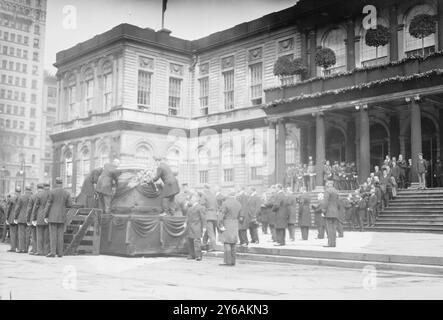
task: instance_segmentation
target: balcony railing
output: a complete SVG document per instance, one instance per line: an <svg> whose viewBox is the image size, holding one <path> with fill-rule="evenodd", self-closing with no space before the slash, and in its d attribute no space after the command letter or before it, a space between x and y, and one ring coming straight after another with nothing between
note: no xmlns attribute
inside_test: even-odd
<svg viewBox="0 0 443 320"><path fill-rule="evenodd" d="M150 124L158 126L165 126L177 128L187 128L189 121L186 117L174 116L172 117L168 115L125 108L117 108L104 113L97 114L93 114L85 118L81 118L66 122L58 123L55 128L54 134L68 131L97 125L110 122L119 121L126 121L145 124Z"/></svg>
<svg viewBox="0 0 443 320"><path fill-rule="evenodd" d="M282 86L265 89L265 98L266 103L272 103L273 101L295 97L303 97L324 92L348 88L380 80L397 77L404 77L427 72L437 69L441 69L443 65L443 52L440 51L429 56L421 57L410 57L401 61L368 67L330 76L313 78L308 80L291 85Z"/></svg>

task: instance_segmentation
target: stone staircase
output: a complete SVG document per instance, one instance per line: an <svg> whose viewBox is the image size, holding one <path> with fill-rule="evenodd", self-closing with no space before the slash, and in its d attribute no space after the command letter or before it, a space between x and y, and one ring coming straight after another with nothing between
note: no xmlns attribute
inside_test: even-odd
<svg viewBox="0 0 443 320"><path fill-rule="evenodd" d="M443 233L443 188L436 188L423 190L411 189L399 191L395 200L390 201L390 205L377 218L375 226L370 228L365 228L365 230L392 232L422 232Z"/></svg>

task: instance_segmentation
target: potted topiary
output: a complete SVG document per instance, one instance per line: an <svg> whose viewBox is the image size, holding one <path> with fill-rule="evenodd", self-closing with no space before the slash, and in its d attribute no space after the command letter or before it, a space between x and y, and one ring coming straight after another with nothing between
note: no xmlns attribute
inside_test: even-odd
<svg viewBox="0 0 443 320"><path fill-rule="evenodd" d="M422 40L422 56L424 56L424 38L425 38L436 32L436 17L428 14L418 14L411 20L409 28L409 32L412 37Z"/></svg>
<svg viewBox="0 0 443 320"><path fill-rule="evenodd" d="M315 56L315 61L316 65L323 68L324 74L326 74L328 68L336 64L336 56L333 50L329 48L325 47L323 48L319 48L316 53Z"/></svg>
<svg viewBox="0 0 443 320"><path fill-rule="evenodd" d="M288 56L282 56L277 59L277 60L274 65L274 75L278 76L282 82L285 76L293 75L295 74L295 70L294 65L291 58Z"/></svg>
<svg viewBox="0 0 443 320"><path fill-rule="evenodd" d="M365 38L365 42L367 46L374 47L376 48L376 58L378 58L378 47L387 45L389 43L390 39L390 33L388 28L382 25L377 25L376 29L371 29L367 30Z"/></svg>

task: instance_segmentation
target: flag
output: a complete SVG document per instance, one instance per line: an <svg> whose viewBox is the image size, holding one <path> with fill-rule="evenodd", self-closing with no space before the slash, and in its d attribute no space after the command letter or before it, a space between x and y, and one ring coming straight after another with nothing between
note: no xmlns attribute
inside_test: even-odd
<svg viewBox="0 0 443 320"><path fill-rule="evenodd" d="M164 14L167 8L167 0L162 0L162 13Z"/></svg>

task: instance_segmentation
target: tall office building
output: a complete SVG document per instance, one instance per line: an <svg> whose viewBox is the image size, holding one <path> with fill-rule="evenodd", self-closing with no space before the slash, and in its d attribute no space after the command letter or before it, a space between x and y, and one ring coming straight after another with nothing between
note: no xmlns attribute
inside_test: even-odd
<svg viewBox="0 0 443 320"><path fill-rule="evenodd" d="M11 191L18 185L23 187L26 185L35 186L39 179L40 172L41 146L41 134L44 48L46 13L46 0L18 0L12 1L0 0L0 51L1 55L0 70L0 165L1 173L0 194L3 195Z"/></svg>
<svg viewBox="0 0 443 320"><path fill-rule="evenodd" d="M41 144L40 149L41 155L39 173L40 181L51 181L52 173L52 142L49 135L53 132L56 118L57 96L57 80L55 76L49 74L45 71L43 83L42 109L41 126Z"/></svg>

